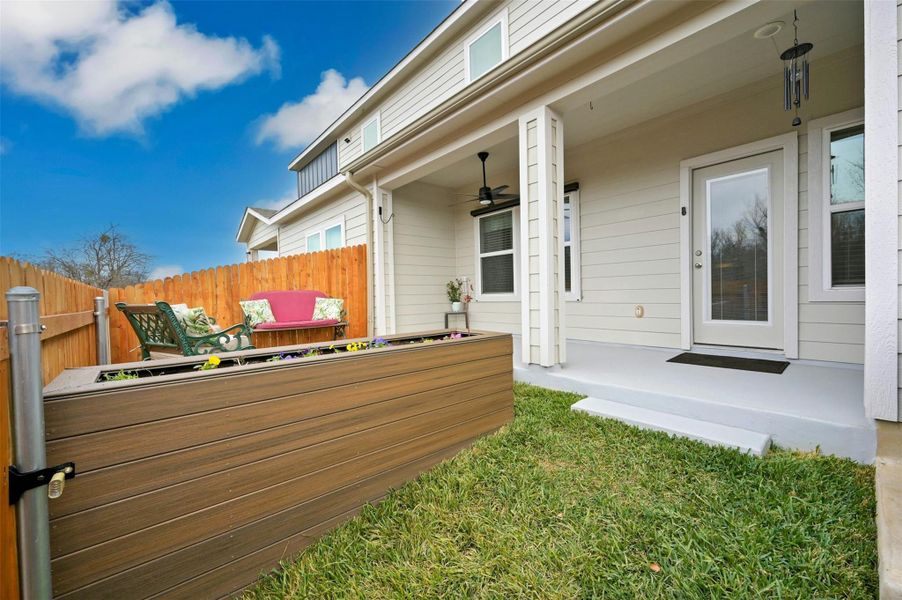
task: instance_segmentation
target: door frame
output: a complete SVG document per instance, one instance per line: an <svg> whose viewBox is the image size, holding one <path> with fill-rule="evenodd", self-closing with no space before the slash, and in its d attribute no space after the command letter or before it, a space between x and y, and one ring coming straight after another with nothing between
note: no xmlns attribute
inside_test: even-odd
<svg viewBox="0 0 902 600"><path fill-rule="evenodd" d="M783 274L783 311L784 315L783 352L786 358L798 359L798 181L799 177L798 136L796 130L792 132L686 159L680 162L680 285L681 311L681 349L690 350L693 342L692 247L692 175L694 170L775 150L783 150L784 189Z"/></svg>

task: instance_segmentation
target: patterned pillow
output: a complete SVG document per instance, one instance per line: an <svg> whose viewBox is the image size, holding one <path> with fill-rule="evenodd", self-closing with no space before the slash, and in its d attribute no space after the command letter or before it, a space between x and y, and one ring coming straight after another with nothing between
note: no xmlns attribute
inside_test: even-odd
<svg viewBox="0 0 902 600"><path fill-rule="evenodd" d="M216 330L211 319L207 316L203 307L188 308L186 304L174 304L171 308L188 335L197 336L207 335L215 332Z"/></svg>
<svg viewBox="0 0 902 600"><path fill-rule="evenodd" d="M266 299L241 301L239 303L247 319L249 326L254 327L262 323L270 323L276 321L271 309L270 302Z"/></svg>
<svg viewBox="0 0 902 600"><path fill-rule="evenodd" d="M341 320L341 316L343 311L343 300L336 298L316 298L313 314L313 320Z"/></svg>

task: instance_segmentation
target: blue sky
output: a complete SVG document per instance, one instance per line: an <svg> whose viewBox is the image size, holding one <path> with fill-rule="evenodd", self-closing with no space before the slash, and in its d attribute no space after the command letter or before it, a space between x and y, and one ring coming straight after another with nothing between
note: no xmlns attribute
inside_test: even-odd
<svg viewBox="0 0 902 600"><path fill-rule="evenodd" d="M456 0L412 2L164 2L79 4L66 13L57 3L44 14L35 6L15 12L4 4L0 28L0 254L38 255L46 248L63 248L114 223L153 258L160 271L189 270L243 261L243 250L234 240L239 219L245 205L273 205L294 193L295 181L286 165L341 107L378 79L459 4Z"/></svg>

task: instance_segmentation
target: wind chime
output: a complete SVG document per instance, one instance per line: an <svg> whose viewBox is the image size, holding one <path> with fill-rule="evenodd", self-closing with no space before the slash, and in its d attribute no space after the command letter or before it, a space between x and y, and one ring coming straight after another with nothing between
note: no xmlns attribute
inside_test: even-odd
<svg viewBox="0 0 902 600"><path fill-rule="evenodd" d="M806 102L809 98L809 65L806 56L813 48L813 44L807 42L799 43L798 36L798 16L795 10L793 23L794 31L794 45L782 53L780 57L784 64L784 107L785 111L795 110L795 116L792 122L792 126L798 126L802 123L799 114L799 109L803 96Z"/></svg>

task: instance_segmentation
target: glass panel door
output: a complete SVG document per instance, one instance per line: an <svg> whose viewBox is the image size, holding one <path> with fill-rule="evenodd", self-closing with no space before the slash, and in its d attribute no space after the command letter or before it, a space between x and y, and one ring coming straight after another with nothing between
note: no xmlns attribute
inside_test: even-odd
<svg viewBox="0 0 902 600"><path fill-rule="evenodd" d="M734 175L708 180L707 185L709 280L708 308L707 315L709 320L726 321L769 321L768 248L768 218L770 199L767 169L759 169Z"/></svg>
<svg viewBox="0 0 902 600"><path fill-rule="evenodd" d="M782 151L775 151L698 169L693 172L692 197L692 287L693 343L700 344L782 349L783 341L783 174Z"/></svg>

